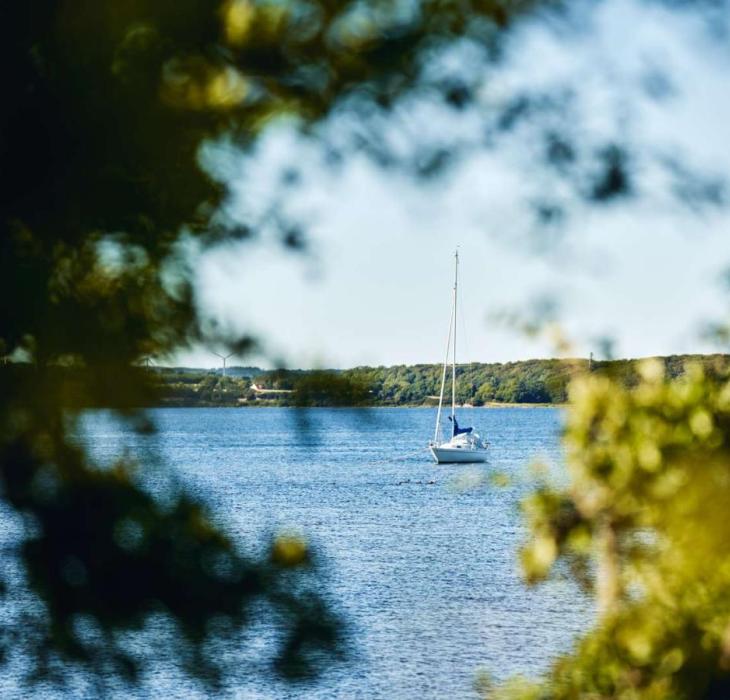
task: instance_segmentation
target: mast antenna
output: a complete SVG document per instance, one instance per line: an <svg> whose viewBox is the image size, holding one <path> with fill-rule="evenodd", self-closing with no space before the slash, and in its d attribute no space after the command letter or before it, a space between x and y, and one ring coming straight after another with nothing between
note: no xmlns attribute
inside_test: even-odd
<svg viewBox="0 0 730 700"><path fill-rule="evenodd" d="M455 434L456 425L455 418L456 392L456 347L457 325L457 304L458 282L459 250L457 245L454 256L455 262L455 272L453 292L453 344L452 367L452 406L451 410L452 424L452 438Z"/></svg>

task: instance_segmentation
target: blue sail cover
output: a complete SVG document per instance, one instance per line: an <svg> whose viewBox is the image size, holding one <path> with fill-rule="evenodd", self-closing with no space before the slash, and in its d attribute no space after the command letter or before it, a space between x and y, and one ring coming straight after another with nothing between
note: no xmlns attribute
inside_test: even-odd
<svg viewBox="0 0 730 700"><path fill-rule="evenodd" d="M472 432L473 428L471 427L464 428L460 428L457 421L454 415L453 422L453 435L454 437L460 434L468 434ZM451 416L448 416L449 420L453 420Z"/></svg>

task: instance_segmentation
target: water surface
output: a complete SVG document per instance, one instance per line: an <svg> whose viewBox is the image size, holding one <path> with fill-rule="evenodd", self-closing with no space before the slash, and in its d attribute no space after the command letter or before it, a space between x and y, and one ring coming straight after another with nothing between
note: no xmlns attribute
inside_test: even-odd
<svg viewBox="0 0 730 700"><path fill-rule="evenodd" d="M535 676L587 624L591 607L568 580L555 580L537 588L526 588L519 575L516 553L524 534L518 503L536 482L529 464L539 458L557 478L564 478L559 444L560 410L551 408L473 409L462 413L461 423L476 425L491 444L490 462L478 466L434 465L423 447L432 434L435 411L428 409L374 409L369 411L322 409L161 409L150 412L160 429L153 443L115 422L104 412L89 414L82 439L100 460L111 460L123 448L135 455L154 444L172 470L211 506L219 523L247 549L255 549L272 530L297 528L314 542L326 563L328 588L347 621L352 651L349 663L329 668L319 683L298 688L281 684L254 668L225 690L222 696L246 698L472 698L476 670L487 669L499 679L518 673ZM170 672L150 673L138 697L205 697L205 693ZM507 486L496 487L489 481L494 472L510 476ZM93 693L80 683L73 697ZM242 654L255 660L255 643Z"/></svg>

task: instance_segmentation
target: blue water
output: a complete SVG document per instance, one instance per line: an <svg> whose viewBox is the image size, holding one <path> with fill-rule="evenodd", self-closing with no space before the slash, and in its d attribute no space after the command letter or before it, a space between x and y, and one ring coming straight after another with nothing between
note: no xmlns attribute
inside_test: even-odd
<svg viewBox="0 0 730 700"><path fill-rule="evenodd" d="M284 529L303 532L316 547L326 565L328 590L348 623L350 661L330 667L317 684L292 687L277 681L256 667L256 638L239 652L252 668L215 697L258 698L473 698L475 673L486 668L497 679L520 673L531 677L546 669L556 654L569 648L573 638L591 619L591 606L567 578L559 578L536 588L525 587L518 572L517 551L525 536L518 504L538 480L532 464L538 459L553 479L564 480L559 439L561 412L555 408L463 410L462 423L475 425L491 443L489 463L477 466L434 465L422 447L432 435L435 412L429 409L374 409L369 411L324 409L161 409L150 412L160 430L154 439L138 435L101 412L88 415L82 440L100 461L112 460L123 450L143 457L146 449L155 448L169 466L214 511L217 522L240 542L242 549L255 550L269 533ZM205 691L168 669L148 673L138 697L206 697ZM69 697L93 696L81 679ZM497 473L509 476L507 485L496 486L491 479Z"/></svg>

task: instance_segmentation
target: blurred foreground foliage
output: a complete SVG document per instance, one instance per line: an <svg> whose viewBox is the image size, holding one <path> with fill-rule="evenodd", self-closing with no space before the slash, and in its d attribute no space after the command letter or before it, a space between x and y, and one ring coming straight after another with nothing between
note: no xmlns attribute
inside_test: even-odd
<svg viewBox="0 0 730 700"><path fill-rule="evenodd" d="M180 632L164 642L185 671L213 684L236 666L210 650L247 624L253 612L269 612L281 637L275 668L288 677L309 676L341 650L336 621L322 600L314 556L273 541L270 555L246 557L195 496L172 482L163 498L145 486L158 462L152 450L139 465L122 456L112 468L98 466L76 439L81 429L80 410L90 405L108 407L142 433L154 429L140 408L154 400L154 381L139 365L202 340L239 353L251 348L251 338L228 333L199 315L193 292L192 254L218 242L250 237L255 231L229 215L226 186L203 167L205 146L215 144L243 154L273 120L283 119L305 132L334 113L358 115L388 108L418 83L431 56L455 42L471 40L490 50L513 16L534 3L428 1L419 3L237 0L112 0L105 2L33 0L3 3L0 13L0 65L3 108L0 112L0 355L31 365L3 372L0 378L0 465L4 518L20 523L21 535L5 543L6 561L17 567L4 577L10 608L24 590L35 601L8 632L9 651L26 650L30 677L63 679L73 661L99 676L133 679L160 659L156 644L134 654L119 634L148 628L153 616L165 615ZM447 77L423 87L457 108L470 99L469 87ZM294 226L272 212L284 247L299 249L302 240ZM325 382L308 381L303 403L322 396ZM352 401L351 388L337 383L334 402Z"/></svg>
<svg viewBox="0 0 730 700"><path fill-rule="evenodd" d="M710 376L697 364L679 378L666 377L664 363L649 359L640 365L637 385L628 388L611 377L587 373L572 382L564 439L572 484L563 491L544 487L527 499L525 508L533 536L522 552L524 570L528 581L537 582L548 576L558 560L562 560L585 590L596 595L599 616L594 628L577 641L574 651L558 659L543 683L520 680L486 691L493 698L725 698L730 696L730 452L730 376Z"/></svg>
<svg viewBox="0 0 730 700"><path fill-rule="evenodd" d="M192 285L191 252L222 241L251 237L255 231L230 215L226 186L202 167L201 148L213 142L244 153L272 121L285 119L309 134L330 117L350 116L356 125L417 90L458 111L473 103L479 87L456 73L425 70L452 46L478 46L484 59L497 54L499 38L521 12L561 3L495 0L427 0L415 2L300 0L112 0L105 2L32 0L3 3L0 13L0 64L3 108L0 112L0 351L7 359L29 361L33 371L4 371L0 379L0 475L5 518L21 524L19 538L5 542L7 598L12 602L25 590L35 599L7 634L12 650L26 649L36 662L33 678L64 677L73 661L102 677L132 678L159 660L156 644L134 653L119 635L146 628L153 616L166 616L180 632L166 642L186 672L213 684L232 669L212 649L262 611L270 612L282 637L275 664L286 677L308 676L340 650L336 621L319 592L314 555L290 539L273 542L267 554L245 557L192 493L172 484L163 498L147 489L145 480L156 463L152 452L141 466L120 457L113 468L98 466L77 441L81 408L105 405L143 433L153 428L141 410L155 392L149 374L138 367L147 356L160 357L202 340L240 352L252 347L250 338L228 333L199 317ZM615 572L603 634L558 667L556 678L565 690L594 682L607 696L625 689L701 687L725 663L721 643L726 630L721 599L723 524L715 521L724 487L724 393L693 374L671 389L655 378L628 390L603 377L578 395L568 439L576 449L570 461L579 476L575 493L537 498L531 509L541 535L526 556L533 578L544 574L558 551L569 552L582 571L580 542L597 543ZM598 149L599 173L580 189L590 201L607 201L632 191L626 154L619 145ZM451 157L442 147L417 157L411 171L424 178L439 172ZM504 131L532 111L533 103L518 96L497 120ZM269 213L285 247L300 249L302 238L279 211ZM377 132L358 144L385 167L392 162ZM642 573L645 562L663 562L660 579ZM303 403L322 396L322 383L310 382ZM75 381L69 384L57 367L75 368ZM638 583L623 587L627 565ZM644 610L650 610L652 627L642 624ZM338 401L353 399L342 384Z"/></svg>

